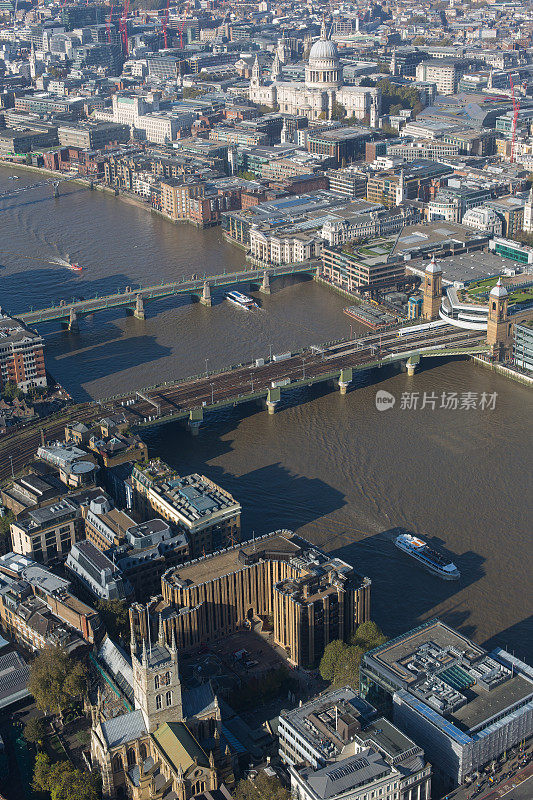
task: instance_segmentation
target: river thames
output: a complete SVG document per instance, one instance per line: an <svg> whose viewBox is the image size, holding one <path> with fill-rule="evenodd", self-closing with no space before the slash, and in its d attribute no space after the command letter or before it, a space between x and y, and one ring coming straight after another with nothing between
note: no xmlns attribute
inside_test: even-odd
<svg viewBox="0 0 533 800"><path fill-rule="evenodd" d="M272 418L252 405L226 410L206 420L195 439L176 423L144 433L152 455L160 455L183 474L199 470L220 483L242 501L244 532L259 535L280 527L290 528L343 558L373 580L372 614L390 636L438 615L481 643L505 645L520 656L533 659L531 558L532 554L531 425L533 406L531 390L466 361L443 363L428 360L413 378L393 367L360 377L346 396L317 387L290 396ZM220 228L207 231L175 225L123 201L73 185L61 187L62 196L55 201L48 186L0 200L0 303L12 314L58 300L92 296L137 283L154 283L196 273L231 271L244 265L244 254L222 239ZM209 369L275 352L349 335L351 322L341 311L348 301L309 281L287 286L274 285L273 295L261 298L262 311L251 315L216 297L213 309L175 299L147 305L146 323L115 311L82 320L79 336L60 331L57 324L39 328L45 336L48 369L77 399L100 398L169 379L197 373ZM463 574L459 582L446 582L427 574L394 547L392 528L403 526L449 551ZM442 393L496 394L494 408L449 409L439 407ZM39 175L20 171L20 181L8 181L9 172L0 169L0 192L39 182ZM414 392L438 399L433 408L402 409L401 395ZM393 409L377 412L374 394L384 388L398 399ZM67 258L85 267L80 277L60 265Z"/></svg>

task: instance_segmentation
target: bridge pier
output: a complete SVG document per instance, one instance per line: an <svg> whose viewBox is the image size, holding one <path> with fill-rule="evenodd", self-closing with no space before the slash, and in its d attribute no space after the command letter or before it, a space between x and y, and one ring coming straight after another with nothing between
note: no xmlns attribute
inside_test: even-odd
<svg viewBox="0 0 533 800"><path fill-rule="evenodd" d="M139 293L136 298L135 311L134 309L133 316L136 318L144 321L146 318L145 310L144 309L143 296Z"/></svg>
<svg viewBox="0 0 533 800"><path fill-rule="evenodd" d="M198 435L199 430L201 423L203 420L203 410L200 406L200 408L192 409L189 414L188 426L190 431L191 435L196 436Z"/></svg>
<svg viewBox="0 0 533 800"><path fill-rule="evenodd" d="M406 362L407 373L409 377L415 376L414 375L417 367L420 362L420 356L417 354L409 357Z"/></svg>
<svg viewBox="0 0 533 800"><path fill-rule="evenodd" d="M266 407L269 415L274 415L278 404L280 400L280 387L274 387L270 389L269 388L266 400Z"/></svg>
<svg viewBox="0 0 533 800"><path fill-rule="evenodd" d="M271 294L271 289L270 285L269 274L267 270L265 270L263 275L263 279L259 291L264 294L269 295Z"/></svg>
<svg viewBox="0 0 533 800"><path fill-rule="evenodd" d="M341 395L346 395L347 389L352 380L353 376L353 372L352 368L346 368L342 369L339 377L338 384Z"/></svg>
<svg viewBox="0 0 533 800"><path fill-rule="evenodd" d="M212 303L211 292L209 283L206 281L204 283L202 295L200 299L201 304L207 307L211 307Z"/></svg>
<svg viewBox="0 0 533 800"><path fill-rule="evenodd" d="M54 182L53 185L53 194L54 198L58 198L60 196L59 187L59 182Z"/></svg>
<svg viewBox="0 0 533 800"><path fill-rule="evenodd" d="M75 309L71 308L70 310L68 326L68 330L74 333L79 333L79 324L77 314Z"/></svg>

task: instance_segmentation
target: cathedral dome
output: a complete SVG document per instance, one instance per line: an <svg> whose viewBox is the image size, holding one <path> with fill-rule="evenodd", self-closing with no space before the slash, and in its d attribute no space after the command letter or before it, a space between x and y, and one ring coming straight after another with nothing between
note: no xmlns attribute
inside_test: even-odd
<svg viewBox="0 0 533 800"><path fill-rule="evenodd" d="M309 62L310 64L315 61L331 60L338 61L338 52L335 43L329 40L320 39L314 43L310 51L309 58Z"/></svg>

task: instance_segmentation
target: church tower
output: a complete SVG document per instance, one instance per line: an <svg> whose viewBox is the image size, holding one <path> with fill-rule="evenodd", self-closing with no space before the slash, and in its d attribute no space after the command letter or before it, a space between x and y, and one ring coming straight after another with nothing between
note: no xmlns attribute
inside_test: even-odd
<svg viewBox="0 0 533 800"><path fill-rule="evenodd" d="M281 74L281 65L279 56L277 51L272 65L271 76L272 81L277 81Z"/></svg>
<svg viewBox="0 0 533 800"><path fill-rule="evenodd" d="M487 343L492 346L493 354L500 358L505 352L509 345L510 339L510 331L511 325L508 320L507 308L508 306L508 294L499 277L497 284L492 289L489 295L489 305L487 329Z"/></svg>
<svg viewBox="0 0 533 800"><path fill-rule="evenodd" d="M257 55L256 56L255 61L252 69L251 84L252 87L257 87L261 85L261 75L259 63Z"/></svg>
<svg viewBox="0 0 533 800"><path fill-rule="evenodd" d="M166 722L183 721L182 692L179 671L178 656L174 632L172 636L172 642L170 648L166 644L162 620L160 616L158 642L147 646L144 638L141 653L139 653L133 630L130 646L133 670L134 707L141 710L148 730L152 732Z"/></svg>
<svg viewBox="0 0 533 800"><path fill-rule="evenodd" d="M400 205L406 198L406 192L405 177L403 167L400 171L399 181L398 185L396 189L396 206Z"/></svg>
<svg viewBox="0 0 533 800"><path fill-rule="evenodd" d="M438 318L442 297L442 270L436 263L433 256L431 262L425 270L423 292L423 304L422 315L425 320L432 320Z"/></svg>

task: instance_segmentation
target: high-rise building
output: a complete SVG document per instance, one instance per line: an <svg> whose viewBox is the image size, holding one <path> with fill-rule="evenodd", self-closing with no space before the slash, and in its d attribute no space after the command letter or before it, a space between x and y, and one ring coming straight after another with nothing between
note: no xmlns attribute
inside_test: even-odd
<svg viewBox="0 0 533 800"><path fill-rule="evenodd" d="M237 546L167 571L162 579L162 594L166 608L161 612L167 636L175 635L180 650L225 637L242 628L249 627L253 620L272 618L275 643L284 648L292 664L305 666L316 665L328 642L339 639L348 641L358 625L369 618L370 580L356 573L351 566L337 558L331 558L290 531L277 531L253 542ZM134 605L130 612L132 627L145 636L150 615L153 611L153 603L146 606Z"/></svg>
<svg viewBox="0 0 533 800"><path fill-rule="evenodd" d="M39 334L26 328L23 323L4 314L0 308L0 390L3 390L8 382L15 384L25 392L34 387L47 387L47 382L44 358L44 340Z"/></svg>

